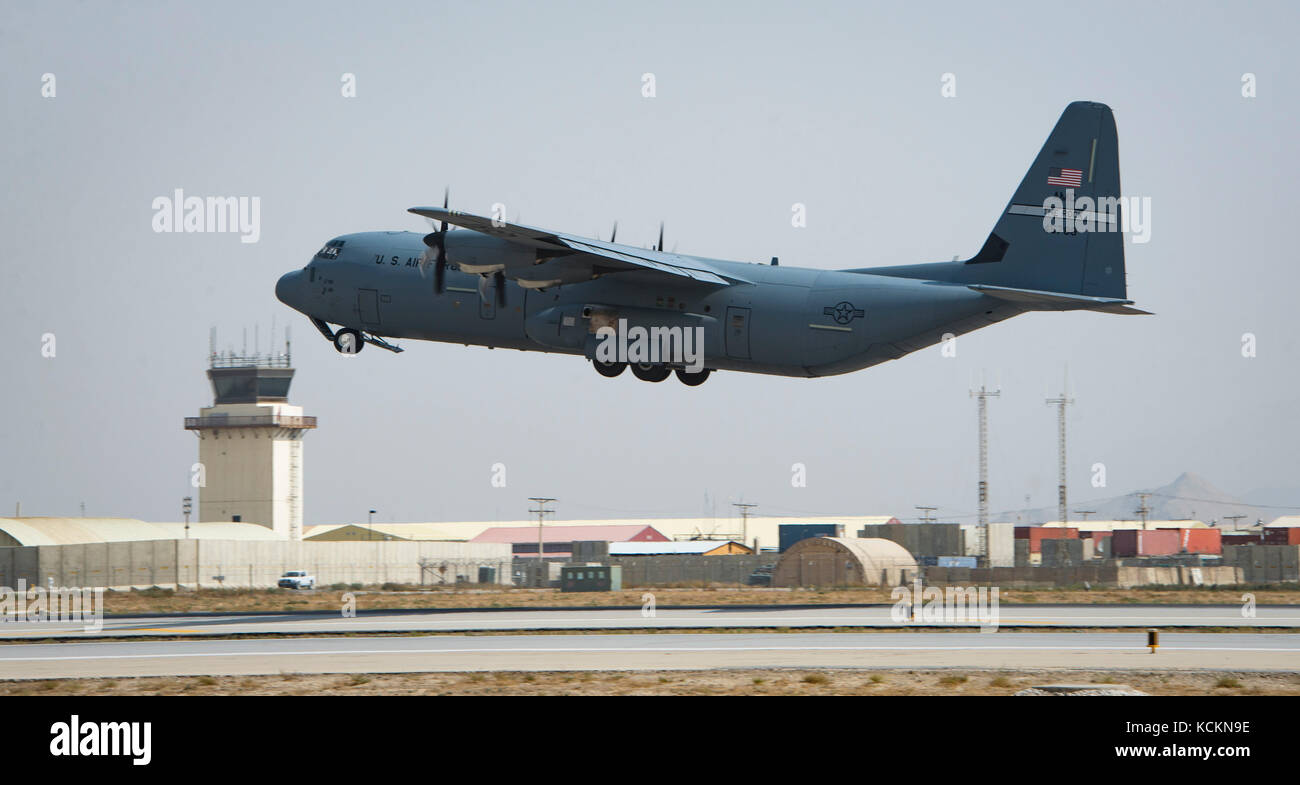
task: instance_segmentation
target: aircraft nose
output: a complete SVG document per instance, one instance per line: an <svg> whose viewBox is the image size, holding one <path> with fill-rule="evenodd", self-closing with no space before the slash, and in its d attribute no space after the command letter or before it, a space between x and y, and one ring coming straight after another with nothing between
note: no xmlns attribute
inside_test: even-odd
<svg viewBox="0 0 1300 785"><path fill-rule="evenodd" d="M292 271L280 277L275 288L276 297L283 303L296 309L299 299L299 293L301 289L302 271Z"/></svg>

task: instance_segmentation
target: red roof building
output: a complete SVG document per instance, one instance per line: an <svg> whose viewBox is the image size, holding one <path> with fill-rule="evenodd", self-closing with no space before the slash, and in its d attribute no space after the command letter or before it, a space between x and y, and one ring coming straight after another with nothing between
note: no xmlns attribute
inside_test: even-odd
<svg viewBox="0 0 1300 785"><path fill-rule="evenodd" d="M651 526L629 525L560 525L543 527L542 534L545 557L566 558L571 557L573 541L636 542L670 542L669 538ZM536 557L538 549L538 530L531 527L491 527L472 538L469 542L510 543L515 557Z"/></svg>

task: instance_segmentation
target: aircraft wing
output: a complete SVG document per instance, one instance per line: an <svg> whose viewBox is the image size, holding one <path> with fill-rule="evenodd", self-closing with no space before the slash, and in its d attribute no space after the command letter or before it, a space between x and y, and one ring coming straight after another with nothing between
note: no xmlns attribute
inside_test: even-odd
<svg viewBox="0 0 1300 785"><path fill-rule="evenodd" d="M413 207L408 212L537 249L542 252L553 251L556 255L549 264L567 267L589 267L592 273L640 269L688 278L704 284L723 286L745 281L721 270L698 258L606 242L502 221L438 207Z"/></svg>

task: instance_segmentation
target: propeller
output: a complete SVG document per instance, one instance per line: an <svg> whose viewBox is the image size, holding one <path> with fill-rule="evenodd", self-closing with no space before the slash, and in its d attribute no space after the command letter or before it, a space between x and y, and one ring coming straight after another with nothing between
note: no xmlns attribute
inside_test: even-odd
<svg viewBox="0 0 1300 785"><path fill-rule="evenodd" d="M439 295L444 291L445 273L447 260L446 255L445 238L448 227L446 220L437 223L437 229L423 237L423 241L426 246L426 250L421 258L419 270L422 276L430 263L430 252L436 251L433 262L434 274L434 292ZM444 211L449 207L449 188L444 193Z"/></svg>
<svg viewBox="0 0 1300 785"><path fill-rule="evenodd" d="M665 222L661 221L658 243L655 250L662 252L664 247L664 223Z"/></svg>
<svg viewBox="0 0 1300 785"><path fill-rule="evenodd" d="M616 238L618 225L616 220L613 225L609 242L614 243Z"/></svg>

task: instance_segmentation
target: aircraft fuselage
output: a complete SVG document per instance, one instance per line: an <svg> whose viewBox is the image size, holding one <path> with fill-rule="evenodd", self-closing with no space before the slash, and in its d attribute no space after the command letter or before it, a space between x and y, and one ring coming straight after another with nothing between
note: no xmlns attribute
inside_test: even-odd
<svg viewBox="0 0 1300 785"><path fill-rule="evenodd" d="M706 368L803 377L834 375L867 367L1018 313L1016 309L961 285L874 274L712 260L708 263L751 282L713 288L634 270L607 274L593 280L534 290L467 271L517 263L518 246L497 238L462 229L448 234L445 290L438 294L419 263L426 250L420 234L409 232L369 232L338 237L336 258L314 258L305 269L286 274L277 286L277 297L315 320L342 325L371 335L593 357L597 324L625 318L627 326L700 328ZM494 287L500 282L507 288L502 306Z"/></svg>

